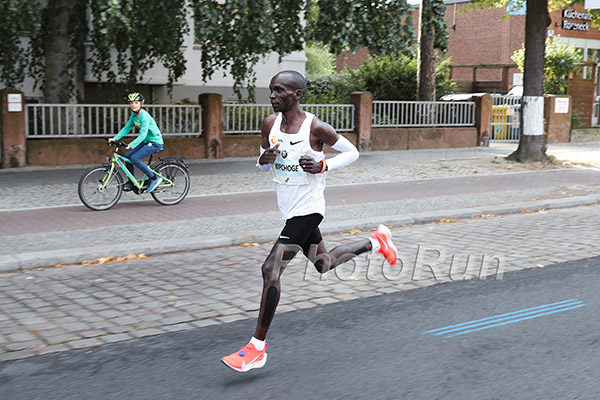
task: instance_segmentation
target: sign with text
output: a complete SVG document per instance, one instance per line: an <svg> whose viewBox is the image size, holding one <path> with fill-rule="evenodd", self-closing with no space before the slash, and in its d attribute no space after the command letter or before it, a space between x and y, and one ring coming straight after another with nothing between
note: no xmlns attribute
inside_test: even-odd
<svg viewBox="0 0 600 400"><path fill-rule="evenodd" d="M568 113L569 107L569 98L567 97L556 97L555 100L555 113L557 114Z"/></svg>
<svg viewBox="0 0 600 400"><path fill-rule="evenodd" d="M562 24L562 28L566 30L585 31L589 31L590 27L590 22L593 18L592 14L584 12L579 12L573 9L563 10L562 17L563 17ZM577 22L573 22L566 19L571 19L578 20ZM580 22L584 20L586 22Z"/></svg>
<svg viewBox="0 0 600 400"><path fill-rule="evenodd" d="M15 94L8 94L7 96L8 112L21 112L23 111L22 100L22 94L17 93Z"/></svg>

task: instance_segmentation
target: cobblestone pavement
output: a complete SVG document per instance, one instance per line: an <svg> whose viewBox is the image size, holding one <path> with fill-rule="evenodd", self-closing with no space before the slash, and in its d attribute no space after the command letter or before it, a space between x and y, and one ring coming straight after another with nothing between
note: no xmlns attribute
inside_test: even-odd
<svg viewBox="0 0 600 400"><path fill-rule="evenodd" d="M237 246L158 256L115 263L40 269L0 274L0 361L80 348L256 317L261 285L260 266L269 249L270 243L251 246ZM591 257L599 255L597 222L600 216L600 205L500 216L492 216L420 225L393 227L394 238L399 248L399 264L395 267L384 266L380 256L362 256L321 277L316 273L303 256L299 256L288 266L283 278L281 302L277 312L283 312L424 287L439 283L467 279L502 279L503 275L512 271ZM345 232L324 236L328 247L367 237L369 232ZM248 332L240 332L241 340L251 334L251 323Z"/></svg>

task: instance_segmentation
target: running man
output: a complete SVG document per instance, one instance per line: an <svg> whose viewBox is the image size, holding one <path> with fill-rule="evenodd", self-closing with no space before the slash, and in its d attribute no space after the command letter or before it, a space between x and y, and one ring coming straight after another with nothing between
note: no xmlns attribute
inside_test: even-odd
<svg viewBox="0 0 600 400"><path fill-rule="evenodd" d="M326 172L349 165L359 157L359 152L351 142L335 132L332 126L319 120L312 114L302 110L299 103L306 91L306 82L304 77L296 71L282 71L273 77L270 83L270 100L275 113L265 118L261 125L262 143L257 166L264 171L273 171L279 209L285 222L284 228L262 266L263 284L262 296L256 330L249 343L236 352L222 358L223 363L236 371L245 372L251 369L263 367L267 361L266 336L280 298L280 278L286 266L299 251L303 252L320 273L324 273L355 256L370 251L383 254L390 265L396 264L397 251L391 240L391 231L383 225L367 239L351 244L338 246L327 252L319 227L325 212L324 188ZM341 153L326 161L323 149L324 143Z"/></svg>

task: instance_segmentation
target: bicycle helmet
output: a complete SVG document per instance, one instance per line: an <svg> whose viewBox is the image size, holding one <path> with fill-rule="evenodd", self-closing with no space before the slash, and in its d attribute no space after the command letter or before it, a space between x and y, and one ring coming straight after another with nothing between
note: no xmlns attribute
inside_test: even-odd
<svg viewBox="0 0 600 400"><path fill-rule="evenodd" d="M142 94L141 93L133 92L134 93L129 93L127 99L128 97L128 102L137 101L144 102L144 98Z"/></svg>

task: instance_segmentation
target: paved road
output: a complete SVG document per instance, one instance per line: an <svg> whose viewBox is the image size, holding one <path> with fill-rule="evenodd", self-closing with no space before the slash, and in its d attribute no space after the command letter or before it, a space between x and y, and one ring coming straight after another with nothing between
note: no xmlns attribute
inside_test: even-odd
<svg viewBox="0 0 600 400"><path fill-rule="evenodd" d="M187 221L198 218L231 216L275 211L277 205L274 191L207 196L191 198L174 207L159 207L151 200L144 202L124 203L107 212L91 212L83 206L64 207L48 209L14 211L3 215L3 223L0 227L0 236L63 231L88 228L99 228L109 226L122 226L131 224L130 215L144 215L144 222ZM442 196L472 196L493 192L516 192L526 190L564 188L568 186L595 184L600 181L600 171L585 169L562 169L507 174L379 183L374 184L335 186L327 189L327 202L328 206L357 205L369 203L434 198ZM257 229L264 229L269 226L253 226ZM464 206L473 206L468 203Z"/></svg>
<svg viewBox="0 0 600 400"><path fill-rule="evenodd" d="M264 368L244 374L233 372L222 365L218 359L247 338L255 321L240 321L224 325L197 328L150 338L106 345L93 349L77 350L0 364L0 396L3 400L158 399L384 399L596 399L600 384L597 378L598 340L596 319L600 299L595 282L600 278L600 260L596 258L507 274L502 280L470 281L430 287L426 289L401 292L277 315L270 336L269 360ZM429 331L468 322L455 332L436 335Z"/></svg>

